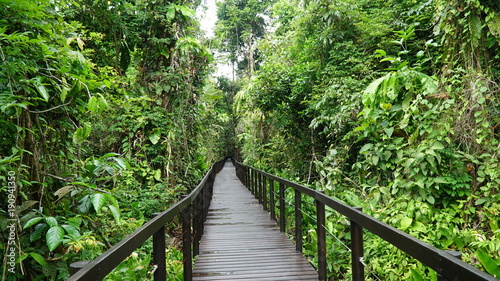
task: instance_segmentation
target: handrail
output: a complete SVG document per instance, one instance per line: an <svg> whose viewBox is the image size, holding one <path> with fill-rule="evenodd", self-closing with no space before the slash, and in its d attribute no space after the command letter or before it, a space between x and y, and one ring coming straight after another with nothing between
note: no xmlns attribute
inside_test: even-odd
<svg viewBox="0 0 500 281"><path fill-rule="evenodd" d="M199 243L203 230L203 224L206 218L210 201L212 197L214 177L223 167L227 158L214 163L198 185L192 190L190 194L166 210L158 214L128 236L112 247L71 276L68 280L72 281L81 280L101 280L149 238L153 236L153 262L156 267L154 274L154 280L166 280L165 249L165 233L164 226L171 221L177 216L182 213L183 228L183 251L184 273L184 280L192 280L192 257L197 255L199 250ZM191 210L190 206L194 206L193 219L193 238L191 235Z"/></svg>
<svg viewBox="0 0 500 281"><path fill-rule="evenodd" d="M328 206L351 220L351 236L353 280L361 281L364 277L362 229L364 228L410 255L438 273L440 280L466 281L485 280L494 281L498 279L458 259L447 252L434 247L396 228L374 218L364 213L358 208L352 207L320 192L236 161L233 158L233 164L235 165L238 177L246 187L250 189L260 202L266 201L261 198L267 197L266 183L269 179L269 203L271 215L274 220L274 182L280 183L279 189L280 215L280 229L284 233L284 190L286 186L295 189L295 206L296 222L295 237L298 251L302 250L298 245L302 245L301 222L297 218L300 212L301 194L305 194L315 199L317 208L318 258L318 270L319 280L326 280L326 251L324 227L324 205ZM264 205L265 210L268 205Z"/></svg>

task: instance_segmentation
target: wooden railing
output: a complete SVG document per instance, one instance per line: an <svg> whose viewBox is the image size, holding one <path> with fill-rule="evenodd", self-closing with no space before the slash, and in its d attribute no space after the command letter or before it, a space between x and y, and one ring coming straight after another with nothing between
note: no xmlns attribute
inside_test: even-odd
<svg viewBox="0 0 500 281"><path fill-rule="evenodd" d="M314 198L316 204L318 272L319 280L327 280L326 242L325 223L325 206L328 206L349 219L351 223L351 241L352 277L354 281L364 280L363 248L363 229L367 230L400 249L437 272L439 281L454 281L499 280L494 277L462 261L450 252L438 249L362 212L359 208L351 207L320 192L233 160L239 178L242 182L256 197L270 213L272 219L276 218L275 210L276 206L275 197L278 197L279 216L278 220L281 232L285 232L285 192L287 188L293 189L295 197L294 203L295 215L295 239L297 251L302 251L302 225L301 198L302 194ZM275 183L279 183L279 192L275 195Z"/></svg>
<svg viewBox="0 0 500 281"><path fill-rule="evenodd" d="M191 193L165 211L157 214L154 218L147 222L141 227L115 245L72 275L68 280L74 281L79 280L101 280L134 251L144 243L148 238L153 237L153 263L155 267L154 276L154 280L166 280L165 232L165 225L171 221L180 214L182 218L183 248L184 280L192 280L192 257L198 255L199 249L199 243L203 233L203 224L206 219L210 202L213 192L213 185L216 174L223 168L226 158L214 164L198 185ZM191 223L193 232L191 234Z"/></svg>

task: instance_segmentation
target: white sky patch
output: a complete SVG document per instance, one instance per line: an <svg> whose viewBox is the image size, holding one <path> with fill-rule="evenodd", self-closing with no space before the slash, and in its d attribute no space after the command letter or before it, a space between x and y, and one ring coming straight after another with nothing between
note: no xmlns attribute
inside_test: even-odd
<svg viewBox="0 0 500 281"><path fill-rule="evenodd" d="M213 38L215 35L214 31L217 18L217 8L216 3L221 1L219 0L203 0L202 4L198 8L196 11L196 15L200 22L200 27L202 31L204 31L206 38ZM223 58L225 57L214 50L211 50L214 55L216 59L216 63L217 69L216 76L225 76L231 79L232 75L232 68L231 64L227 63L227 59Z"/></svg>
<svg viewBox="0 0 500 281"><path fill-rule="evenodd" d="M208 38L214 38L214 33L215 23L217 20L217 8L216 3L219 0L203 0L202 5L200 5L196 11L197 16L200 20L201 29L203 30Z"/></svg>

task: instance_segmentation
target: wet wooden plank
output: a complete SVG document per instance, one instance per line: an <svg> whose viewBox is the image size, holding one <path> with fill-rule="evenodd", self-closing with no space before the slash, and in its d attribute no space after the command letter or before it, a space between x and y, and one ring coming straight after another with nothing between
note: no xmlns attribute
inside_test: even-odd
<svg viewBox="0 0 500 281"><path fill-rule="evenodd" d="M296 251L293 242L284 234L279 231L279 227L274 220L270 220L269 215L252 195L241 183L237 178L232 163L226 162L224 169L217 175L214 186L214 193L205 227L205 233L200 243L200 255L196 258L193 275L193 280L205 281L216 280L318 280L318 274L302 254Z"/></svg>

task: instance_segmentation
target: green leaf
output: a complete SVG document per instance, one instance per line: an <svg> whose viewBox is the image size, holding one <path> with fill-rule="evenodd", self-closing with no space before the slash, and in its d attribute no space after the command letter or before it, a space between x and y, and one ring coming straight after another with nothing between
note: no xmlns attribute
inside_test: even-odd
<svg viewBox="0 0 500 281"><path fill-rule="evenodd" d="M366 102L368 101L364 99L369 97L373 98L371 95L375 94L377 91L381 83L386 79L387 79L387 74L386 76L379 78L374 81L368 85L368 87L364 90L364 94L367 95L363 97L363 104L364 102L365 106L369 106L368 105ZM374 102L375 101L371 100L369 102L370 104Z"/></svg>
<svg viewBox="0 0 500 281"><path fill-rule="evenodd" d="M389 136L387 137L392 137L393 131L394 133L394 128L392 127L388 128L384 128L385 133Z"/></svg>
<svg viewBox="0 0 500 281"><path fill-rule="evenodd" d="M377 58L380 57L385 57L387 55L386 51L379 49L378 49L374 51L378 54L374 56Z"/></svg>
<svg viewBox="0 0 500 281"><path fill-rule="evenodd" d="M64 235L64 229L60 226L56 226L58 225L52 227L47 231L46 236L46 243L48 247L51 252L56 249L59 244L63 241Z"/></svg>
<svg viewBox="0 0 500 281"><path fill-rule="evenodd" d="M372 143L368 143L366 144L361 148L359 153L361 154L371 149L372 147L373 149L373 145Z"/></svg>
<svg viewBox="0 0 500 281"><path fill-rule="evenodd" d="M194 10L191 9L185 6L178 6L179 11L186 17L191 18L195 16L195 14Z"/></svg>
<svg viewBox="0 0 500 281"><path fill-rule="evenodd" d="M77 208L81 213L85 213L89 210L91 205L91 201L92 201L89 195L86 195L79 200L79 204Z"/></svg>
<svg viewBox="0 0 500 281"><path fill-rule="evenodd" d="M418 272L414 269L410 269L411 271L412 276L414 280L415 281L425 281L424 277Z"/></svg>
<svg viewBox="0 0 500 281"><path fill-rule="evenodd" d="M499 229L498 222L495 220L490 220L489 223L490 227L493 232L497 231Z"/></svg>
<svg viewBox="0 0 500 281"><path fill-rule="evenodd" d="M121 158L114 158L115 161L117 165L120 170L127 170L127 168L129 168L128 162L125 159Z"/></svg>
<svg viewBox="0 0 500 281"><path fill-rule="evenodd" d="M44 232L49 229L48 225L45 223L41 223L35 226L35 230L30 234L30 242L33 242L41 238L43 232Z"/></svg>
<svg viewBox="0 0 500 281"><path fill-rule="evenodd" d="M100 159L104 159L112 157L120 156L120 154L116 153L114 153L110 152L112 153L107 153L101 157L100 158Z"/></svg>
<svg viewBox="0 0 500 281"><path fill-rule="evenodd" d="M431 149L438 150L443 149L445 148L443 144L437 141L435 142L434 142L431 148Z"/></svg>
<svg viewBox="0 0 500 281"><path fill-rule="evenodd" d="M161 133L160 130L156 129L150 134L149 139L152 143L153 145L157 144L161 137Z"/></svg>
<svg viewBox="0 0 500 281"><path fill-rule="evenodd" d="M380 104L380 106L383 110L388 111L392 109L393 105L390 103L384 103Z"/></svg>
<svg viewBox="0 0 500 281"><path fill-rule="evenodd" d="M82 144L90 135L92 128L90 125L91 124L86 123L83 127L79 127L75 132L73 135L73 142L78 145Z"/></svg>
<svg viewBox="0 0 500 281"><path fill-rule="evenodd" d="M25 229L34 225L39 222L44 218L42 217L36 217L31 219L25 224L26 225L22 228Z"/></svg>
<svg viewBox="0 0 500 281"><path fill-rule="evenodd" d="M500 269L497 264L497 262L490 257L486 252L481 249L477 250L477 255L478 259L489 274L493 275L495 277L500 277Z"/></svg>
<svg viewBox="0 0 500 281"><path fill-rule="evenodd" d="M107 199L108 200L110 201L112 205L118 208L118 202L114 196L110 194L105 194L105 195Z"/></svg>
<svg viewBox="0 0 500 281"><path fill-rule="evenodd" d="M469 19L469 30L471 37L472 44L472 48L477 48L479 45L480 40L481 42L482 32L482 26L481 21L478 17L476 13L471 13Z"/></svg>
<svg viewBox="0 0 500 281"><path fill-rule="evenodd" d="M97 95L99 95L98 102L99 112L102 112L108 108L109 106L106 99L105 99L103 95L99 94Z"/></svg>
<svg viewBox="0 0 500 281"><path fill-rule="evenodd" d="M50 227L58 226L58 222L57 222L56 218L52 217L45 217L44 219L45 221L49 226Z"/></svg>
<svg viewBox="0 0 500 281"><path fill-rule="evenodd" d="M168 10L166 14L166 17L168 21L172 21L175 17L175 14L176 10L174 6L172 5Z"/></svg>
<svg viewBox="0 0 500 281"><path fill-rule="evenodd" d="M35 86L41 96L44 100L48 102L49 100L49 95L46 88L45 87L42 83L40 77L37 77L33 79L34 83Z"/></svg>
<svg viewBox="0 0 500 281"><path fill-rule="evenodd" d="M105 203L107 201L106 194L100 193L95 193L91 195L91 197L92 203L95 211L98 213Z"/></svg>
<svg viewBox="0 0 500 281"><path fill-rule="evenodd" d="M120 209L113 205L108 205L108 207L110 210L117 224L121 223L120 222Z"/></svg>
<svg viewBox="0 0 500 281"><path fill-rule="evenodd" d="M161 171L160 169L156 169L154 172L154 178L159 181L161 180Z"/></svg>
<svg viewBox="0 0 500 281"><path fill-rule="evenodd" d="M44 267L46 262L44 257L39 254L34 252L30 252L29 255L43 267L43 265Z"/></svg>
<svg viewBox="0 0 500 281"><path fill-rule="evenodd" d="M441 183L445 184L449 183L447 179L443 177L436 177L435 179L434 177L434 182L437 183Z"/></svg>
<svg viewBox="0 0 500 281"><path fill-rule="evenodd" d="M95 96L91 96L89 100L87 106L87 107L90 112L94 112L97 111L98 107L98 98Z"/></svg>
<svg viewBox="0 0 500 281"><path fill-rule="evenodd" d="M413 220L412 218L407 217L403 217L400 222L400 228L403 230L405 230L412 224Z"/></svg>
<svg viewBox="0 0 500 281"><path fill-rule="evenodd" d="M60 96L61 102L65 102L66 98L68 94L69 90L67 87L63 87L61 90L61 92Z"/></svg>
<svg viewBox="0 0 500 281"><path fill-rule="evenodd" d="M481 198L477 200L476 199L475 205L479 205L483 204L489 200L486 198Z"/></svg>
<svg viewBox="0 0 500 281"><path fill-rule="evenodd" d="M90 98L88 102L87 107L90 112L96 112L101 113L108 108L108 104L106 100L101 94L98 94L95 96L90 97Z"/></svg>
<svg viewBox="0 0 500 281"><path fill-rule="evenodd" d="M75 237L79 237L80 235L80 233L78 229L71 225L67 224L64 224L60 226L66 231L66 233Z"/></svg>

